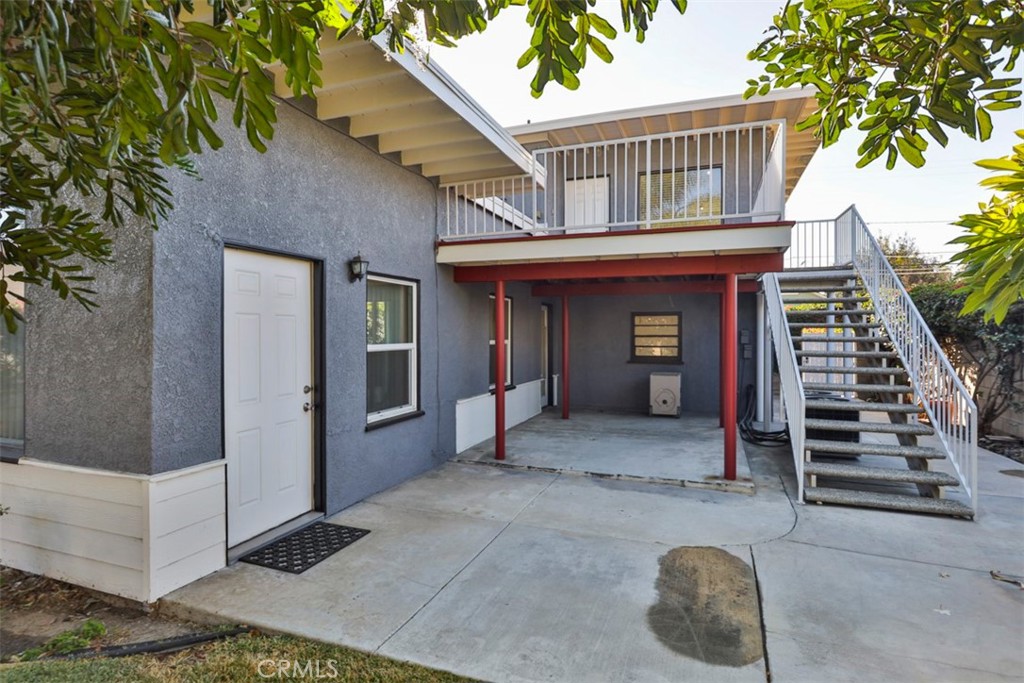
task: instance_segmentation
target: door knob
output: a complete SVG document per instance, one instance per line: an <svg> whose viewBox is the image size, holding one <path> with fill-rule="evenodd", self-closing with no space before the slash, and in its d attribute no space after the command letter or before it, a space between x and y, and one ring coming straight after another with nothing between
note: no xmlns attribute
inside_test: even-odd
<svg viewBox="0 0 1024 683"><path fill-rule="evenodd" d="M303 411L306 412L310 412L314 410L314 405L309 402L307 402L303 404Z"/></svg>
<svg viewBox="0 0 1024 683"><path fill-rule="evenodd" d="M312 386L306 384L303 388L303 393L309 395L312 391Z"/></svg>

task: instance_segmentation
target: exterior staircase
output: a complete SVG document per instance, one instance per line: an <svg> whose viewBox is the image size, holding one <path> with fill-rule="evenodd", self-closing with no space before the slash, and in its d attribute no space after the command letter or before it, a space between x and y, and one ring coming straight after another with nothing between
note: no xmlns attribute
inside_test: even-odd
<svg viewBox="0 0 1024 683"><path fill-rule="evenodd" d="M837 504L973 518L973 506L946 497L946 492L960 487L959 476L935 467L947 458L943 449L918 444L918 437L934 435L933 427L916 421L920 409L915 389L856 270L831 268L782 272L776 276L782 300L784 321L792 349L803 392L802 439L802 501ZM795 421L790 419L791 439Z"/></svg>

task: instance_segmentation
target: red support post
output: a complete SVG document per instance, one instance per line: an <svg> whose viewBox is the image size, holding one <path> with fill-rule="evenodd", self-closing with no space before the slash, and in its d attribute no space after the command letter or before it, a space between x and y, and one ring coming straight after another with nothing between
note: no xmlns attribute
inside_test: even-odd
<svg viewBox="0 0 1024 683"><path fill-rule="evenodd" d="M725 275L724 314L723 324L724 334L723 372L724 378L723 388L724 396L724 474L726 480L736 480L737 390L737 276L734 272Z"/></svg>
<svg viewBox="0 0 1024 683"><path fill-rule="evenodd" d="M495 459L500 461L505 459L505 388L506 384L505 369L506 364L505 329L506 325L505 314L505 283L502 279L495 282L495 431Z"/></svg>
<svg viewBox="0 0 1024 683"><path fill-rule="evenodd" d="M570 397L569 387L569 297L564 295L562 297L562 393L562 419L569 419L569 395Z"/></svg>
<svg viewBox="0 0 1024 683"><path fill-rule="evenodd" d="M725 327L726 309L724 287L723 282L723 291L719 296L720 309L719 328L720 358L720 368L719 387L720 391L719 412L719 427L724 427L725 399L725 357L726 351L725 346Z"/></svg>

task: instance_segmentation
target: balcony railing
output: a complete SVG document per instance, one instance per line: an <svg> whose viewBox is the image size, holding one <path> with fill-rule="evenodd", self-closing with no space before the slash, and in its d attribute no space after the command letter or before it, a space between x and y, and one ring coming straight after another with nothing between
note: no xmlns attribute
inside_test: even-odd
<svg viewBox="0 0 1024 683"><path fill-rule="evenodd" d="M445 217L440 237L445 240L528 234L565 234L679 227L725 223L743 223L780 220L784 217L785 189L785 122L778 120L692 130L681 133L649 136L534 150L533 175L473 181L442 186L446 194Z"/></svg>

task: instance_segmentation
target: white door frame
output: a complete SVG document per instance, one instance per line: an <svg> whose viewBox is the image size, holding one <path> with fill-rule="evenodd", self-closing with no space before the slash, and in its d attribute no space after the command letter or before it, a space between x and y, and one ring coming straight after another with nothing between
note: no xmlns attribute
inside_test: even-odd
<svg viewBox="0 0 1024 683"><path fill-rule="evenodd" d="M260 255L304 263L309 267L309 372L311 392L302 396L302 404L309 403L311 409L309 413L309 503L306 509L294 516L281 520L281 524L287 524L290 520L313 511L324 511L323 429L324 387L323 318L323 260L312 257L256 247L244 244L225 242L223 254L221 303L222 301L222 335L228 309L227 298L227 255L229 251L239 254L246 253L256 256ZM227 361L226 354L226 337L222 336L221 368L223 457L228 459L228 388L226 384ZM245 542L246 538L232 538L232 512L230 503L231 495L228 491L225 501L227 516L229 548ZM272 531L277 525L255 535ZM227 474L227 482L231 484L231 475Z"/></svg>

